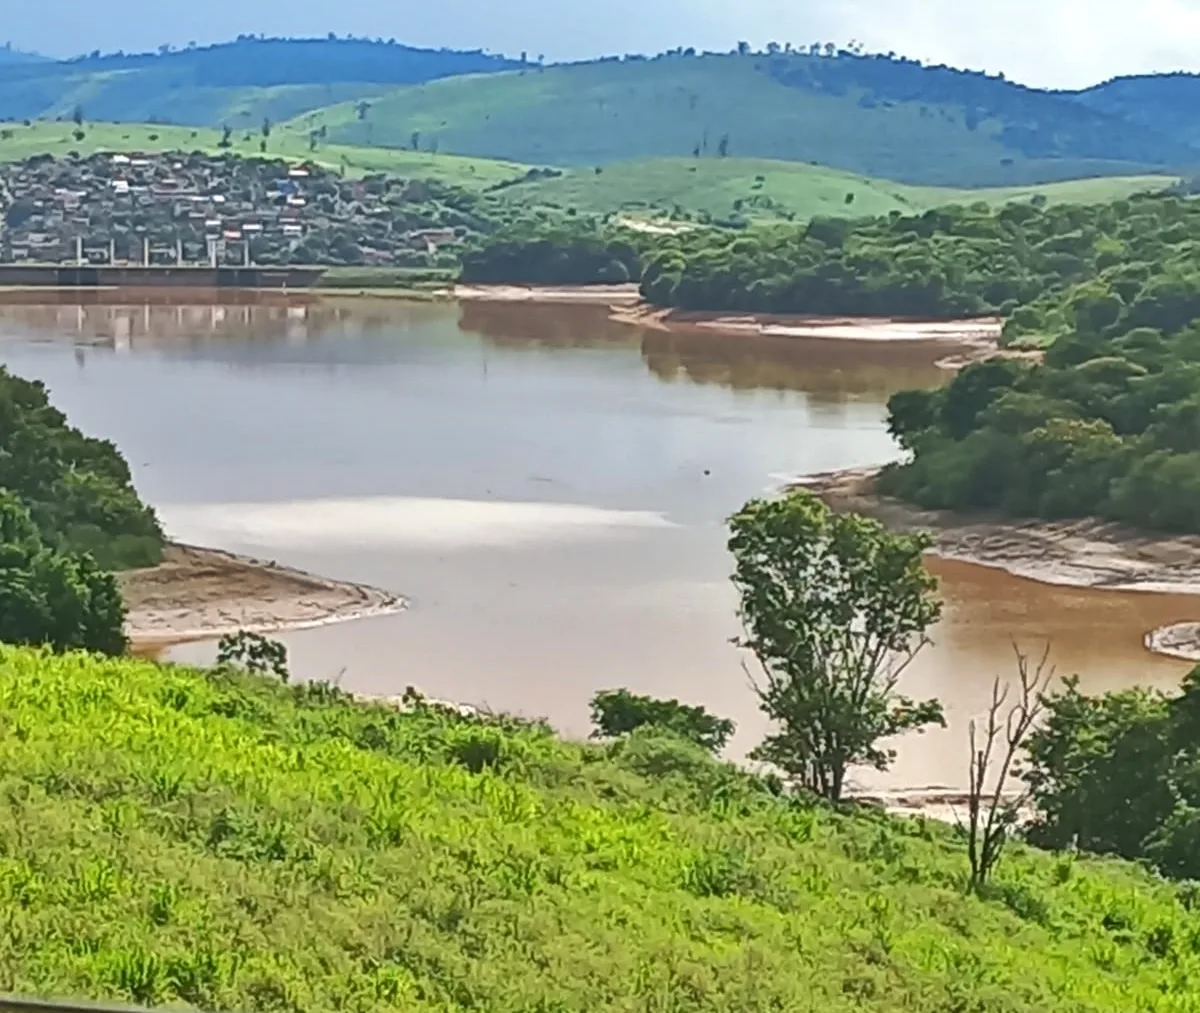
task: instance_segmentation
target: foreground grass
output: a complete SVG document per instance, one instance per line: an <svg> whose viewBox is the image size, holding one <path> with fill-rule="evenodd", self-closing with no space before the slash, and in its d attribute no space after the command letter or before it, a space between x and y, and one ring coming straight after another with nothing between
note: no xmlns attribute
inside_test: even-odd
<svg viewBox="0 0 1200 1013"><path fill-rule="evenodd" d="M1126 176L1093 178L1026 187L967 190L939 187L917 187L802 163L760 159L664 158L608 165L598 173L593 169L573 170L558 178L534 180L504 189L504 199L519 203L542 203L596 214L618 210L633 213L667 214L677 208L693 213L705 212L719 219L737 215L756 220L790 216L800 220L821 214L854 217L882 215L897 211L908 214L954 203L984 202L995 205L1041 196L1051 202L1102 203L1165 187L1178 179L1166 176Z"/></svg>
<svg viewBox="0 0 1200 1013"><path fill-rule="evenodd" d="M219 147L224 132L205 128L146 124L110 123L84 123L82 139L75 137L75 123L69 122L34 122L27 127L19 123L0 124L0 161L14 161L45 153L61 158L73 151L85 156L98 152L143 152L200 151L215 155L226 151L244 157L264 157L312 161L343 170L351 177L380 171L411 178L434 179L472 189L481 189L522 175L528 168L501 161L379 148L361 148L337 145L320 145L316 151L310 151L306 136L282 131L271 132L265 154L259 149L263 138L257 126L231 132L229 149Z"/></svg>
<svg viewBox="0 0 1200 1013"><path fill-rule="evenodd" d="M964 896L962 851L949 830L929 823L836 814L778 798L745 777L652 733L609 748L564 744L544 730L353 704L331 692L128 661L101 661L0 648L0 873L0 990L192 1004L222 1010L748 1011L752 1010L895 1011L1193 1010L1200 1008L1200 920L1170 890L1129 866L1016 852L990 901Z"/></svg>

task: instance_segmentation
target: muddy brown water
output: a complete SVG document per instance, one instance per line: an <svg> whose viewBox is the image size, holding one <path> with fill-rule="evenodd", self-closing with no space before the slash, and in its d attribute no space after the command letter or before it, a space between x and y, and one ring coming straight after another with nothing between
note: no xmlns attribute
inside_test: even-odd
<svg viewBox="0 0 1200 1013"><path fill-rule="evenodd" d="M548 717L567 733L587 733L587 701L596 690L619 686L699 702L739 722L735 751L744 753L765 731L738 654L722 520L745 500L800 474L884 462L897 453L883 426L886 397L896 389L941 381L934 363L954 349L940 342L848 342L644 331L612 323L600 307L292 300L141 303L113 295L93 296L87 306L67 295L0 305L0 356L15 372L43 379L76 425L118 443L173 536L407 594L413 606L404 614L287 635L299 677L335 679L355 691L392 694L414 684L432 695ZM1137 684L1173 687L1188 666L1148 654L1142 636L1156 625L1200 617L1200 598L1050 587L967 564L935 561L947 608L933 645L904 676L909 694L943 699L952 728L903 740L892 772L859 777L870 789L962 785L966 721L985 706L994 674L1012 672L1011 639L1033 650L1050 639L1060 671L1079 674L1090 692ZM213 648L198 644L173 652L181 660L208 660Z"/></svg>

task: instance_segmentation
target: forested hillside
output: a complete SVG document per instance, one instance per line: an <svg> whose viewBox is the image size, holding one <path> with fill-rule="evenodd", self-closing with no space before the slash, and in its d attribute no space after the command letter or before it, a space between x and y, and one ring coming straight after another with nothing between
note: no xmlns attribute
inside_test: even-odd
<svg viewBox="0 0 1200 1013"><path fill-rule="evenodd" d="M1091 108L1166 135L1193 146L1200 144L1200 75L1172 72L1171 74L1117 78L1081 92L1064 94Z"/></svg>
<svg viewBox="0 0 1200 1013"><path fill-rule="evenodd" d="M345 39L286 40L248 37L224 45L150 54L91 55L67 62L18 62L13 54L0 65L0 118L23 120L83 115L91 119L238 128L291 119L302 137L320 128L331 143L439 151L535 164L585 167L660 157L714 159L731 156L819 163L850 172L915 184L965 187L1012 186L1089 176L1188 171L1200 164L1200 140L1189 126L1195 81L1182 75L1117 82L1076 95L1026 88L997 77L889 57L824 49L700 54L683 49L651 58L627 57L556 66L474 52L417 49L391 42Z"/></svg>
<svg viewBox="0 0 1200 1013"><path fill-rule="evenodd" d="M352 103L302 117L295 126L303 130L325 128L331 140L356 144L437 146L439 150L535 163L590 166L651 156L718 158L729 155L815 162L857 173L920 184L998 186L1092 175L1131 173L1200 161L1200 154L1183 143L1047 93L1033 91L993 78L865 56L751 55L670 56L646 60L607 61L455 78L395 91L368 103Z"/></svg>
<svg viewBox="0 0 1200 1013"><path fill-rule="evenodd" d="M246 37L227 44L154 54L94 54L69 61L0 65L0 118L19 119L70 117L78 105L92 119L138 122L153 121L203 126L239 125L239 117L256 127L265 115L280 120L313 108L376 93L380 88L426 81L455 74L489 72L516 66L516 62L478 52L418 49L391 42L349 39L277 39Z"/></svg>

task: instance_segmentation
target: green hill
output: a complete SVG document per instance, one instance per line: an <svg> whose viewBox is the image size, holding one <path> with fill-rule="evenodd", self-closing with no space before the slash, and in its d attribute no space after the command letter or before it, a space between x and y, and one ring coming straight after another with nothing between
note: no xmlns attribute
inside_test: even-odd
<svg viewBox="0 0 1200 1013"><path fill-rule="evenodd" d="M656 158L726 153L740 157L809 162L916 185L1009 186L1092 176L1190 172L1200 164L1200 130L1193 121L1196 80L1184 74L1124 79L1078 93L1041 91L978 73L883 56L831 51L702 54L681 50L651 58L629 57L547 67L475 51L433 50L362 39L274 39L243 37L231 43L156 54L94 54L67 62L18 59L15 53L0 61L0 120L70 119L79 108L87 119L243 128L292 119L298 134L325 125L331 141L352 146L405 147L527 163L582 167Z"/></svg>
<svg viewBox="0 0 1200 1013"><path fill-rule="evenodd" d="M986 900L965 894L966 857L951 828L872 815L843 815L784 798L674 739L642 732L615 746L565 744L537 726L355 704L331 686L295 687L218 673L0 648L0 790L9 808L0 830L0 884L7 925L0 942L6 990L233 1010L428 1010L748 1013L769 1010L1043 1013L1047 1010L1184 1013L1200 1008L1195 920L1175 890L1132 865L1013 849Z"/></svg>
<svg viewBox="0 0 1200 1013"><path fill-rule="evenodd" d="M75 137L75 124L68 122L0 125L0 161L13 161L47 153L60 158L71 153L201 151L219 154L223 132L204 128L120 123L84 123L82 140ZM324 144L316 151L310 150L307 140L293 133L273 132L267 142L266 156L316 161L358 176L374 172L385 172L402 176L433 179L478 190L521 176L529 168L500 161L378 148L358 148ZM246 157L258 156L263 138L257 125L252 129L233 131L228 151Z"/></svg>
<svg viewBox="0 0 1200 1013"><path fill-rule="evenodd" d="M986 202L993 205L1040 196L1049 201L1103 203L1172 184L1176 177L1150 176L1095 178L1025 187L967 190L933 187L916 187L801 163L746 159L669 159L665 158L607 165L598 173L593 169L570 170L554 178L539 178L503 188L503 199L524 204L546 204L589 213L627 212L633 217L657 217L679 208L691 214L704 213L722 220L739 214L748 219L790 217L805 219L815 215L874 216L897 211L909 213L954 203Z"/></svg>
<svg viewBox="0 0 1200 1013"><path fill-rule="evenodd" d="M568 166L591 166L654 157L717 156L724 145L730 155L821 163L860 174L926 185L999 186L1099 175L1132 175L1200 162L1200 155L1185 144L1055 95L1024 89L997 79L862 57L759 56L751 55L664 56L651 60L608 61L455 77L399 89L362 106L352 103L306 114L292 125L300 132L324 126L331 140L353 144L432 147L465 155Z"/></svg>
<svg viewBox="0 0 1200 1013"><path fill-rule="evenodd" d="M155 54L94 54L68 62L0 60L0 119L69 118L78 105L89 118L111 121L171 123L212 127L261 123L262 118L283 119L313 108L370 95L383 89L460 73L500 70L519 65L513 61L479 52L422 49L367 39L282 39L243 37L231 43Z"/></svg>
<svg viewBox="0 0 1200 1013"><path fill-rule="evenodd" d="M1078 101L1096 110L1174 137L1190 145L1200 145L1200 75L1182 73L1117 78L1071 96Z"/></svg>

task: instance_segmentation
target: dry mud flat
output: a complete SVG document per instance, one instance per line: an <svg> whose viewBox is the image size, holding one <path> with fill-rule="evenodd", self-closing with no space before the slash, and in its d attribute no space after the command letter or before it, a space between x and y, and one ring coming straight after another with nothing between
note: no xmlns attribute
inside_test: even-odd
<svg viewBox="0 0 1200 1013"><path fill-rule="evenodd" d="M896 531L928 530L934 537L934 554L944 558L1002 569L1017 576L1057 585L1103 589L1188 594L1200 594L1200 536L1152 536L1098 520L1051 522L1040 521L1014 522L997 517L922 510L875 493L876 469L856 469L811 476L796 482L797 487L810 489L831 507L874 517ZM1200 623L1184 623L1149 632L1145 645L1157 653L1190 661L1200 661Z"/></svg>
<svg viewBox="0 0 1200 1013"><path fill-rule="evenodd" d="M400 611L406 606L403 599L376 589L322 578L284 567L224 552L171 543L167 547L162 564L154 568L132 571L118 575L127 605L127 634L136 649L218 638L241 630L263 634L308 628Z"/></svg>

